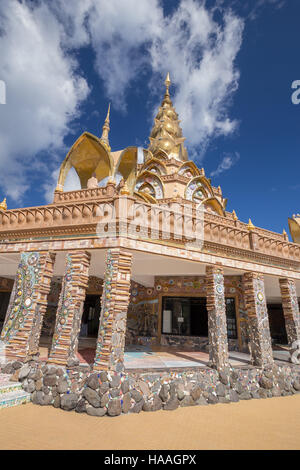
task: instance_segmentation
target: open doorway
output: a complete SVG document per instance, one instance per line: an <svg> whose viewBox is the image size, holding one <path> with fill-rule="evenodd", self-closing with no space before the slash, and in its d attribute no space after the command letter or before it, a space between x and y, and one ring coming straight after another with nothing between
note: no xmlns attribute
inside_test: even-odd
<svg viewBox="0 0 300 470"><path fill-rule="evenodd" d="M0 292L0 334L1 332L3 327L10 298L11 293L9 292Z"/></svg>
<svg viewBox="0 0 300 470"><path fill-rule="evenodd" d="M81 338L96 338L98 334L99 324L101 305L101 299L100 295L87 295L84 303L80 335Z"/></svg>
<svg viewBox="0 0 300 470"><path fill-rule="evenodd" d="M283 309L281 304L268 304L267 308L268 308L269 321L271 338L273 343L278 344L288 344L288 341L286 331Z"/></svg>
<svg viewBox="0 0 300 470"><path fill-rule="evenodd" d="M206 306L206 297L174 297L163 297L162 306L162 334L168 334L182 336L208 337L208 314ZM237 339L237 332L236 313L235 298L226 297L226 308L227 334L229 339Z"/></svg>

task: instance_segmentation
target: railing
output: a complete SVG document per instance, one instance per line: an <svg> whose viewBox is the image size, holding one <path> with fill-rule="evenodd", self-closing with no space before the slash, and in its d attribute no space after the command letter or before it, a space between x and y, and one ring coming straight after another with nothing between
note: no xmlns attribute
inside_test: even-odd
<svg viewBox="0 0 300 470"><path fill-rule="evenodd" d="M136 231L141 239L150 239L154 236L168 245L169 241L186 244L185 230L187 225L190 221L193 227L202 220L204 245L208 244L243 251L243 258L247 257L247 253L258 254L300 263L300 245L288 242L286 235L278 234L264 229L256 228L249 230L246 224L232 218L229 213L224 217L210 213L204 213L204 218L197 211L196 207L190 204L184 205L191 211L191 215L186 215L183 209L183 204L177 202L175 209L171 202L166 203L162 206L139 203L132 197L115 197L113 184L110 190L109 185L105 188L69 192L57 194L58 201L54 204L43 206L10 210L0 213L0 239L7 241L36 236L41 236L45 239L49 234L54 235L67 234L69 230L76 228L76 233L87 233L86 228L91 225L91 233L96 233L97 223L100 228L106 226L111 220L111 216L115 218L117 234L125 228L130 236L134 224L139 227ZM150 221L154 211L157 223L154 231ZM164 224L167 219L168 235Z"/></svg>

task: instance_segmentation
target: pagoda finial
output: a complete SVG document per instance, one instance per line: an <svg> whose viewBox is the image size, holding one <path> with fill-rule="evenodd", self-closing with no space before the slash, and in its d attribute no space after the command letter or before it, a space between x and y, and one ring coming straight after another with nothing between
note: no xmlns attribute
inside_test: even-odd
<svg viewBox="0 0 300 470"><path fill-rule="evenodd" d="M255 227L252 222L250 218L249 217L249 221L247 227L249 231L253 230Z"/></svg>
<svg viewBox="0 0 300 470"><path fill-rule="evenodd" d="M166 88L166 92L169 93L169 88L171 84L170 75L168 71L165 82Z"/></svg>
<svg viewBox="0 0 300 470"><path fill-rule="evenodd" d="M188 161L187 149L184 146L185 139L182 134L182 130L180 126L180 122L178 119L178 115L175 110L170 95L169 90L171 83L170 75L168 71L165 81L166 90L160 107L154 121L154 125L151 132L149 140L150 140L150 144L148 150L154 157L162 151L169 156L167 158L174 158L180 161Z"/></svg>
<svg viewBox="0 0 300 470"><path fill-rule="evenodd" d="M110 125L109 127L110 121L110 103L109 103L107 115L103 126L102 131L101 141L110 152L111 148L109 144L109 137Z"/></svg>

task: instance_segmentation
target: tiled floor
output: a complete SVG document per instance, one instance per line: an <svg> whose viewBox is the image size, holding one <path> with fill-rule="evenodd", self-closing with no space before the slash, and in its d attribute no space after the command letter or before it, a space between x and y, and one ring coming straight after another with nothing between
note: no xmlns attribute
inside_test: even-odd
<svg viewBox="0 0 300 470"><path fill-rule="evenodd" d="M138 345L131 345L126 348L125 355L125 367L127 370L140 369L163 369L174 368L207 367L209 360L209 355L205 352L176 350L168 348L154 346L152 349L150 347ZM93 363L95 352L95 339L80 339L78 357L81 363L89 364ZM229 355L230 362L232 366L241 366L249 364L250 355L244 353L232 351ZM290 354L286 351L282 351L276 350L274 353L274 359L281 361L287 362ZM48 348L45 343L40 349L40 355L41 359L46 359L48 355Z"/></svg>
<svg viewBox="0 0 300 470"><path fill-rule="evenodd" d="M208 363L209 359L208 353L204 352L186 351L176 350L164 347L153 346L153 347L138 345L131 345L126 347L125 356L125 365L126 369L157 369L176 368L199 367L206 367ZM95 352L96 339L91 338L82 338L79 342L79 350L77 355L81 363L93 363ZM241 353L232 352L230 355L232 365L240 365L247 364L249 359L249 355ZM48 346L44 343L40 349L40 357L45 360L48 355Z"/></svg>

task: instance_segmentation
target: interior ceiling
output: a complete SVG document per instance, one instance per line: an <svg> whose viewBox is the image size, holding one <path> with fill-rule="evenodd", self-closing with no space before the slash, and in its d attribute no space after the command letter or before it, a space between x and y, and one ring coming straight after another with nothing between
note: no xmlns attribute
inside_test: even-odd
<svg viewBox="0 0 300 470"><path fill-rule="evenodd" d="M184 275L186 276L205 275L205 264L195 262L188 260L171 258L166 256L149 253L139 252L133 252L133 270L132 279L147 287L153 287L155 276L179 276ZM0 276L11 278L15 276L20 258L19 254L5 253L7 254L0 254ZM92 250L90 270L90 275L103 278L105 266L105 257L106 249ZM268 301L281 302L281 298L278 277L269 275L264 275L266 294ZM63 276L65 268L65 252L57 252L54 268L54 276L59 277ZM224 268L224 275L241 275L242 272L233 268ZM300 297L300 280L296 280L296 286Z"/></svg>

